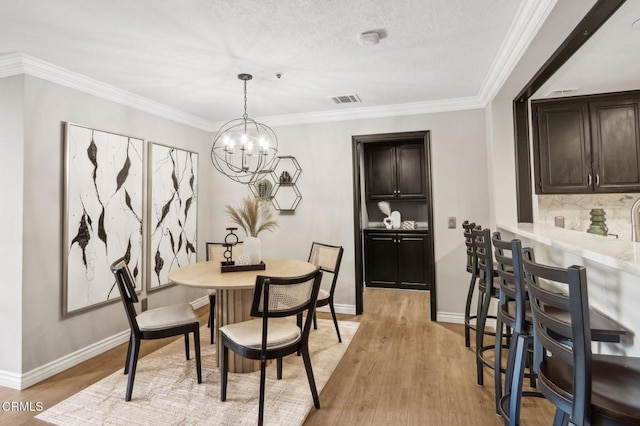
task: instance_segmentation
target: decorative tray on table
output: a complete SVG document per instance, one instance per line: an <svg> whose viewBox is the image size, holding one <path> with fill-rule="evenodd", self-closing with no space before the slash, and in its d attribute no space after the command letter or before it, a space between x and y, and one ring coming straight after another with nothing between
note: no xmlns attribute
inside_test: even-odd
<svg viewBox="0 0 640 426"><path fill-rule="evenodd" d="M221 273L230 272L250 271L255 270L265 270L266 266L264 262L261 261L259 264L247 265L237 265L233 262L221 262Z"/></svg>

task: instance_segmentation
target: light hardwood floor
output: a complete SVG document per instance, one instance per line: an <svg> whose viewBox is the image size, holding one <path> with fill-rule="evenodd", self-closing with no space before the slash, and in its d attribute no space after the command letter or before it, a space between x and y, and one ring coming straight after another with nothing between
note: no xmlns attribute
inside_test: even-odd
<svg viewBox="0 0 640 426"><path fill-rule="evenodd" d="M429 320L429 292L367 289L364 296L365 314L360 316L340 315L341 320L359 321L361 325L348 350L320 395L321 409L311 411L304 425L501 425L502 421L494 413L492 372L485 372L485 387L476 385L474 352L464 347L463 326L454 324L434 323ZM122 368L127 346L122 345L25 390L17 391L0 387L0 401L22 401L41 402L46 409L117 370ZM521 423L525 425L552 425L554 407L547 401L540 398L524 398ZM45 423L34 419L37 412L0 412L0 425L36 425ZM165 339L161 341L143 341L141 357L172 341ZM201 323L205 323L208 307L199 309ZM321 313L320 317L329 318L327 314Z"/></svg>

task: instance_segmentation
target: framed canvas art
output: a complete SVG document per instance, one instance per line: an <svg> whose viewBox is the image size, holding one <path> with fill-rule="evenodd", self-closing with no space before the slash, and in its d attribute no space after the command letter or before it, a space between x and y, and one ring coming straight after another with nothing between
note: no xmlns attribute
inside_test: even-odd
<svg viewBox="0 0 640 426"><path fill-rule="evenodd" d="M148 236L149 242L147 291L153 291L169 284L168 273L173 269L196 262L198 159L197 153L156 143L149 143L149 225Z"/></svg>
<svg viewBox="0 0 640 426"><path fill-rule="evenodd" d="M143 258L142 253L143 199L143 139L102 131L71 123L65 123L65 136L63 264L63 289L62 312L63 316L84 311L120 298L109 266L115 261L124 256L133 274L137 289L142 290Z"/></svg>

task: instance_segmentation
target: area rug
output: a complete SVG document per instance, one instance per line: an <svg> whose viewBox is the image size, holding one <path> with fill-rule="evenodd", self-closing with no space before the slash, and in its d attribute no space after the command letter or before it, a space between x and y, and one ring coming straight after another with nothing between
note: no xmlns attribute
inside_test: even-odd
<svg viewBox="0 0 640 426"><path fill-rule="evenodd" d="M255 425L258 418L259 372L240 374L229 373L226 402L220 402L220 371L215 367L216 345L209 344L209 330L204 326L201 330L203 383L197 384L194 356L187 362L184 355L184 340L181 338L139 360L134 385L132 400L125 402L126 377L121 369L116 372L43 412L35 417L52 424L68 426L83 425ZM275 362L268 366L267 373L264 423L274 425L300 425L314 406L301 356L292 355L284 358L283 380L276 380ZM319 394L343 356L358 328L359 322L339 321L342 343L338 343L333 324L331 320L318 320L318 329L310 331L310 353L317 387ZM320 393L321 408L323 398Z"/></svg>

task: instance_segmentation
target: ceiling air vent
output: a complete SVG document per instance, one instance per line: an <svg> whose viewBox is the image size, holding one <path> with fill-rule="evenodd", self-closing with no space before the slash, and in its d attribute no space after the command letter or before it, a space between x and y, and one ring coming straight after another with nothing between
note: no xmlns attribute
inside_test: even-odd
<svg viewBox="0 0 640 426"><path fill-rule="evenodd" d="M567 95L578 90L578 88L567 88L563 89L558 89L550 91L547 96L562 96Z"/></svg>
<svg viewBox="0 0 640 426"><path fill-rule="evenodd" d="M353 95L348 95L338 96L332 97L335 103L339 104L350 103L356 103L361 102L361 100L357 94Z"/></svg>

